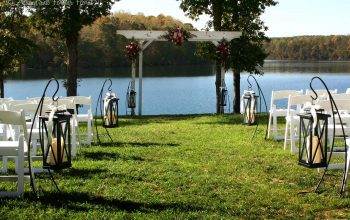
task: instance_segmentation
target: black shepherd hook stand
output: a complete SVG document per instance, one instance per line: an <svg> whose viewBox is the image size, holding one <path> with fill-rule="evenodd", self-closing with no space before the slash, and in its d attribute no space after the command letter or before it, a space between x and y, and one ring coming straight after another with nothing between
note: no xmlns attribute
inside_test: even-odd
<svg viewBox="0 0 350 220"><path fill-rule="evenodd" d="M52 101L55 102L59 99L55 97L59 89L59 82L55 79L50 79L47 84L41 97L37 108L34 115L33 120L30 131L28 143L30 144L32 139L32 132L34 128L36 116L37 116L39 112L39 115L42 115L42 111L45 95L46 97L46 92L48 88L48 87L53 81L56 82L56 89L52 97ZM31 166L32 165L32 161L30 157L31 153L30 152L31 148L29 146L28 149L28 159L30 178L30 183L32 190L33 191L35 195L37 195L35 185L34 178L34 173ZM50 168L48 168L48 173L57 190L60 191L54 178L50 170ZM40 122L39 124L39 131L42 129L40 125L42 124ZM41 135L39 135L40 144L42 142L41 137Z"/></svg>
<svg viewBox="0 0 350 220"><path fill-rule="evenodd" d="M247 79L248 85L248 89L250 90L252 89L252 85L249 79L252 78L253 78L258 89L259 103L260 103L259 112L261 112L261 107L262 109L261 104L262 103L261 100L263 99L265 107L265 111L268 112L267 107L266 100L263 93L261 88L255 77L251 74L250 74ZM253 139L255 137L257 129L258 129L258 122L256 125L256 128L253 135ZM266 139L267 137L267 131L266 129L265 138ZM267 125L268 127L268 124Z"/></svg>
<svg viewBox="0 0 350 220"><path fill-rule="evenodd" d="M96 106L95 117L95 123L96 135L99 143L101 143L99 136L97 124L97 118L98 106L100 106L100 114L102 118L103 116L103 106L102 102L103 102L102 98L105 85L109 80L110 84L107 91L112 92L111 88L112 86L112 80L109 78L105 80L101 89L100 92L97 102ZM113 141L113 140L108 131L106 127L105 126L105 130L107 134L111 141L112 143Z"/></svg>
<svg viewBox="0 0 350 220"><path fill-rule="evenodd" d="M344 141L345 163L343 175L341 188L340 191L340 195L343 195L345 188L347 179L348 167L349 169L347 162L347 153L346 140L345 133L342 120L339 111L335 102L327 86L323 80L319 77L313 77L310 82L310 88L313 92L315 95L315 97L311 96L311 97L313 101L317 100L318 96L317 92L316 92L312 86L312 82L316 79L318 79L323 85L326 89L329 99L331 105L333 124L333 135L332 144L330 150L330 154L323 174L315 190L316 193L324 179L325 175L328 170L328 166L330 162L332 155L334 147L335 135L335 124L336 126L335 117L335 113L338 116L342 130L342 136L344 140Z"/></svg>

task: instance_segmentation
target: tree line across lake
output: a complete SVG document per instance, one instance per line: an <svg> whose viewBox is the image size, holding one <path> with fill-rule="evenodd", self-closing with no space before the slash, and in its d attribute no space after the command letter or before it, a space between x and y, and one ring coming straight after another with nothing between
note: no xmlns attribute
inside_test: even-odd
<svg viewBox="0 0 350 220"><path fill-rule="evenodd" d="M156 16L145 16L142 14L134 15L122 13L117 13L97 19L92 25L83 27L80 33L78 49L79 56L78 65L81 68L109 68L130 65L130 61L126 55L126 46L129 41L124 37L116 34L116 30L164 30L169 27L183 27L189 30L194 30L191 24L185 24L169 16L160 15ZM144 65L164 65L187 64L200 64L207 63L207 60L194 55L196 48L196 43L192 42L187 42L182 46L175 46L170 42L153 42L147 49L144 58ZM67 62L67 54L64 41L59 39L45 38L36 30L32 29L31 34L31 38L38 46L31 57L25 61L26 67L38 69L50 67L57 68L64 66Z"/></svg>
<svg viewBox="0 0 350 220"><path fill-rule="evenodd" d="M282 60L319 61L350 61L350 35L332 35L330 36L303 36L283 38L272 38L270 42L264 44L264 48L269 54L268 59L278 60Z"/></svg>
<svg viewBox="0 0 350 220"><path fill-rule="evenodd" d="M180 21L168 16L161 15L155 16L144 16L143 14L133 15L121 12L112 15L100 18L90 26L86 26L81 30L78 50L79 52L79 60L78 64L80 68L107 68L131 65L125 54L125 47L128 42L124 37L117 35L115 31L124 29L145 30L163 30L169 27L181 26L189 30L194 30L191 24L184 24ZM270 56L266 58L274 60L299 60L303 61L312 60L350 60L350 36L305 36L282 38L272 38L271 41L264 44L264 48ZM145 52L144 65L172 65L201 64L208 63L211 61L195 55L198 43L188 42L179 47L170 42L153 42ZM48 38L43 37L38 30L32 29L30 33L31 39L37 44L37 48L32 55L24 61L26 67L35 69L58 68L64 68L67 63L67 54L64 41L56 39Z"/></svg>

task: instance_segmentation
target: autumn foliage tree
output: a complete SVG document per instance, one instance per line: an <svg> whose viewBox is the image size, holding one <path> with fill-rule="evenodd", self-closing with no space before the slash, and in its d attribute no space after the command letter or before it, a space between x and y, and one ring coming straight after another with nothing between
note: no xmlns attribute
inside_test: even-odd
<svg viewBox="0 0 350 220"><path fill-rule="evenodd" d="M25 35L28 30L27 20L23 13L23 5L19 4L14 4L14 2L9 1L0 2L0 97L3 98L4 96L4 82L6 75L10 72L14 70L19 66L21 61L29 54L34 45Z"/></svg>
<svg viewBox="0 0 350 220"><path fill-rule="evenodd" d="M67 4L63 4L59 1L42 1L33 0L31 6L32 19L34 26L40 30L45 36L55 37L63 39L64 38L68 53L68 66L67 89L67 96L73 96L77 95L77 82L78 74L77 70L78 58L78 47L79 33L83 26L92 24L98 17L109 15L111 7L115 0L84 1L74 0L67 1Z"/></svg>
<svg viewBox="0 0 350 220"><path fill-rule="evenodd" d="M270 39L265 35L265 31L268 29L260 18L261 14L265 11L266 7L273 6L278 3L274 0L247 0L243 1L237 0L227 0L229 3L223 17L223 28L227 30L238 31L242 31L242 36L239 38L231 41L231 67L233 71L233 78L234 76L233 85L234 90L233 111L235 113L240 113L240 74L244 71L253 74L262 74L261 68L264 63L264 61L268 54L265 51L263 45Z"/></svg>

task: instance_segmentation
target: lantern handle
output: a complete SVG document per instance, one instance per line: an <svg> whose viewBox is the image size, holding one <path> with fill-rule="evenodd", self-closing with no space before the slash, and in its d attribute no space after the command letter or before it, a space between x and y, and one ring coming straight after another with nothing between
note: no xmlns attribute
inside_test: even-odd
<svg viewBox="0 0 350 220"><path fill-rule="evenodd" d="M108 86L108 91L111 92L112 92L112 88L111 90L112 85L112 81L109 77L105 82L108 80L110 83L109 88Z"/></svg>
<svg viewBox="0 0 350 220"><path fill-rule="evenodd" d="M312 84L313 80L317 77L313 77L310 82L309 85L310 88L315 95L315 96L314 98L311 94L310 96L312 99L312 104L314 104L314 100L315 102L318 98L318 95L314 88L313 88ZM324 82L323 81L323 80L318 77L326 88L328 92L328 89Z"/></svg>
<svg viewBox="0 0 350 220"><path fill-rule="evenodd" d="M343 173L342 185L341 186L340 195L343 195L344 192L347 179L347 175L349 167L347 163L347 159L348 157L347 153L346 140L345 133L342 120L337 106L326 84L320 77L316 76L311 79L310 83L310 87L316 96L315 98L311 96L312 99L315 100L318 98L317 92L313 89L312 84L312 82L316 79L317 79L322 83L326 90L330 101L333 121L333 137L335 137L335 124L336 126L335 117L335 113L336 113L339 119L340 125L341 125L344 142L345 156L345 165ZM334 147L334 140L335 138L332 139L332 144L330 150L330 154L327 163L327 165L321 178L315 190L315 192L316 192L323 181L325 175L328 169L328 166L330 162L332 155Z"/></svg>
<svg viewBox="0 0 350 220"><path fill-rule="evenodd" d="M255 82L257 82L255 78L255 77L250 74L247 78L248 86L248 90L251 90L252 86L252 85L249 80L250 77L252 76L254 78Z"/></svg>

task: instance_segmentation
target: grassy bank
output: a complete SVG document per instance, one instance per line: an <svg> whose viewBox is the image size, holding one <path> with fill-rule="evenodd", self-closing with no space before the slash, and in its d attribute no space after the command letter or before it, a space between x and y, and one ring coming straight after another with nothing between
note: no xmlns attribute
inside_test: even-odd
<svg viewBox="0 0 350 220"><path fill-rule="evenodd" d="M151 219L187 219L191 218L210 219L230 219L234 218L253 219L265 218L269 219L282 218L306 219L343 218L350 217L350 200L348 196L340 198L338 194L341 180L341 171L334 171L327 177L320 194L311 193L322 175L315 170L307 169L297 165L297 156L283 150L283 143L271 140L264 140L265 126L259 126L256 139L251 138L255 127L241 126L241 116L233 115L215 116L211 115L197 116L147 117L132 119L123 117L120 121L120 127L109 130L113 139L113 144L101 129L103 144L82 148L73 162L73 167L54 175L62 192L57 192L51 184L47 175L37 175L37 181L41 194L40 198L34 198L26 184L26 196L22 199L0 199L0 211L2 219L36 218L51 219L73 218L78 219L118 219L122 218Z"/></svg>

